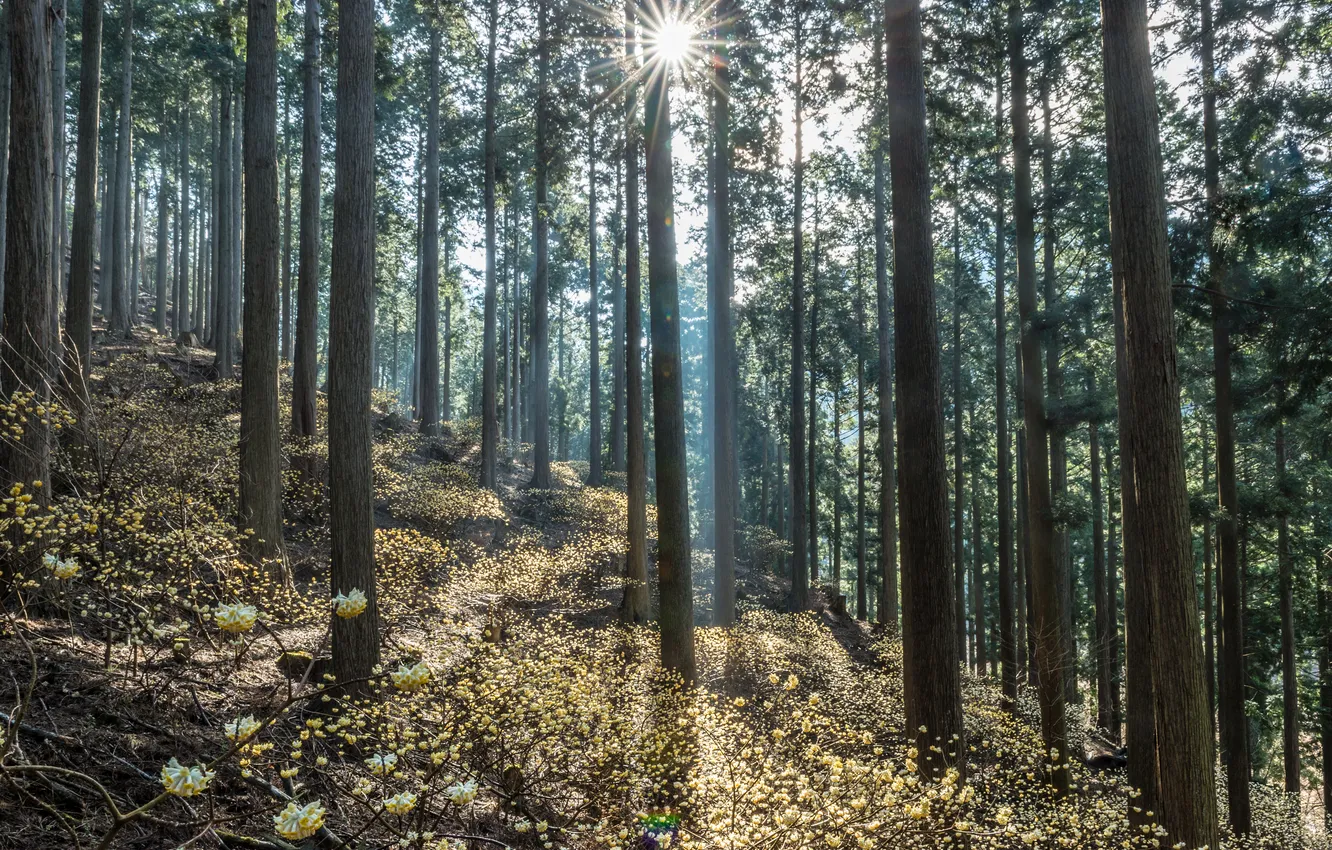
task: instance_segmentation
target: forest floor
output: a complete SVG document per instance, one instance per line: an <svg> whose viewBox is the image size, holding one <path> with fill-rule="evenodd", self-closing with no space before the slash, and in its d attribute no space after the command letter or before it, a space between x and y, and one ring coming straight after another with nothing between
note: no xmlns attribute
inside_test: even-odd
<svg viewBox="0 0 1332 850"><path fill-rule="evenodd" d="M699 628L699 687L688 690L659 670L655 627L619 623L627 513L621 478L605 488L584 488L585 464L556 464L553 491L525 489L530 468L505 460L498 494L477 489L477 424L460 422L437 438L423 438L386 396L375 396L374 457L378 598L384 674L365 701L335 700L325 693L330 605L325 443L288 440L286 459L316 474L286 473L288 583L242 560L234 526L239 383L207 381L209 353L146 334L135 341L97 346L90 425L66 428L52 473L53 509L40 548L80 568L72 578L38 577L20 609L0 623L0 732L9 742L0 753L0 848L333 847L495 848L694 847L1146 847L1169 840L1129 824L1123 776L1068 764L1077 793L1057 801L1039 778L1048 768L1026 693L1018 721L1001 711L994 681L966 674L966 776L932 769L938 754L909 750L902 728L900 642L882 630L833 611L820 594L813 612L783 614L787 586L745 553L737 570L741 619L733 629ZM1259 798L1260 847L1322 846L1273 795ZM165 794L162 772L173 758L209 776L197 795ZM218 629L219 605L254 605L254 626L231 634ZM700 625L709 610L710 552L698 551L694 565Z"/></svg>

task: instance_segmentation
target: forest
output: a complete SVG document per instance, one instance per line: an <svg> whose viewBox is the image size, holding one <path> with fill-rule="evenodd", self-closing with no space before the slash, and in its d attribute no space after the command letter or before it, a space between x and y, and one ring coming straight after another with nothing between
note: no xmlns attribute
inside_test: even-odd
<svg viewBox="0 0 1332 850"><path fill-rule="evenodd" d="M1332 849L1332 1L1286 0L0 0L0 850L219 848L226 850L668 850Z"/></svg>

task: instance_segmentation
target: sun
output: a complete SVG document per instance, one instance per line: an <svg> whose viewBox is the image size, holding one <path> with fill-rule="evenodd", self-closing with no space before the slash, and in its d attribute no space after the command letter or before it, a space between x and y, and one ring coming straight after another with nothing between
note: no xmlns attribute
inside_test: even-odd
<svg viewBox="0 0 1332 850"><path fill-rule="evenodd" d="M693 34L689 26L683 21L676 19L667 19L648 37L650 48L661 60L676 65L682 64L688 57L694 46Z"/></svg>

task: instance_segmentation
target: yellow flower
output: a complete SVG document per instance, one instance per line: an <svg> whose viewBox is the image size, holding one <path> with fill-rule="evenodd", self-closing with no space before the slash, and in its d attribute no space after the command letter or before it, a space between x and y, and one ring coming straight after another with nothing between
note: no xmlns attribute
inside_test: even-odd
<svg viewBox="0 0 1332 850"><path fill-rule="evenodd" d="M390 675L394 686L401 691L412 691L431 681L431 669L423 662L418 662L409 669L404 665Z"/></svg>
<svg viewBox="0 0 1332 850"><path fill-rule="evenodd" d="M317 800L301 806L294 802L289 803L278 815L274 816L275 831L287 840L299 840L311 836L324 825L326 810Z"/></svg>
<svg viewBox="0 0 1332 850"><path fill-rule="evenodd" d="M400 815L406 814L414 808L417 802L417 796L410 792L401 792L389 798L384 799L383 803L386 810L393 814Z"/></svg>
<svg viewBox="0 0 1332 850"><path fill-rule="evenodd" d="M249 714L224 725L224 732L229 740L235 742L246 741L260 730L261 724Z"/></svg>
<svg viewBox="0 0 1332 850"><path fill-rule="evenodd" d="M195 796L203 792L215 774L201 765L190 767L182 766L174 756L161 771L161 779L164 789L175 796L190 797Z"/></svg>
<svg viewBox="0 0 1332 850"><path fill-rule="evenodd" d="M220 604L215 610L214 614L215 622L222 631L230 633L240 633L248 631L253 628L258 616L258 611L253 605L237 604Z"/></svg>
<svg viewBox="0 0 1332 850"><path fill-rule="evenodd" d="M391 772L397 764L398 756L393 753L387 753L383 754L377 754L367 759L365 763L369 766L373 774L378 775L383 775Z"/></svg>
<svg viewBox="0 0 1332 850"><path fill-rule="evenodd" d="M58 561L53 568L53 573L58 580L65 581L73 578L79 574L81 569L78 563L73 559Z"/></svg>
<svg viewBox="0 0 1332 850"><path fill-rule="evenodd" d="M333 598L336 615L342 618L349 619L358 616L366 610L368 604L368 600L364 592L356 588L354 588L345 595L340 593Z"/></svg>

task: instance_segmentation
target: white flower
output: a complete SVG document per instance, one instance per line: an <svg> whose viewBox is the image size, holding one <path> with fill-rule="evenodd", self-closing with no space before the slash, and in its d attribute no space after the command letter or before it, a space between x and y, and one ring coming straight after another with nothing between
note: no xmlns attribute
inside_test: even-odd
<svg viewBox="0 0 1332 850"><path fill-rule="evenodd" d="M450 785L444 792L446 797L452 802L460 806L470 804L476 797L479 789L478 782L470 779Z"/></svg>
<svg viewBox="0 0 1332 850"><path fill-rule="evenodd" d="M400 815L406 814L414 808L417 802L417 795L410 792L401 792L389 798L384 799L383 803L386 810L393 814Z"/></svg>
<svg viewBox="0 0 1332 850"><path fill-rule="evenodd" d="M317 800L301 806L294 802L289 803L274 819L275 831L288 840L299 840L311 836L323 826L326 814L324 807Z"/></svg>
<svg viewBox="0 0 1332 850"><path fill-rule="evenodd" d="M222 631L230 633L240 633L248 631L253 628L258 616L258 611L253 605L238 604L220 604L215 610L214 614L215 622Z"/></svg>
<svg viewBox="0 0 1332 850"><path fill-rule="evenodd" d="M174 756L161 771L161 779L164 789L175 796L190 797L195 796L203 792L215 774L201 765L190 767L182 766Z"/></svg>
<svg viewBox="0 0 1332 850"><path fill-rule="evenodd" d="M261 729L261 724L250 715L236 719L224 725L224 732L230 741L239 742L249 739Z"/></svg>
<svg viewBox="0 0 1332 850"><path fill-rule="evenodd" d="M383 754L376 754L364 761L375 775L383 775L392 772L398 761L398 756L393 753L387 753Z"/></svg>
<svg viewBox="0 0 1332 850"><path fill-rule="evenodd" d="M390 674L394 686L401 691L413 691L430 681L431 677L431 670L425 662L419 662L409 668L403 665L396 671Z"/></svg>
<svg viewBox="0 0 1332 850"><path fill-rule="evenodd" d="M348 619L358 616L366 610L368 604L368 600L364 592L359 589L354 588L346 594L340 593L332 599L337 616Z"/></svg>

